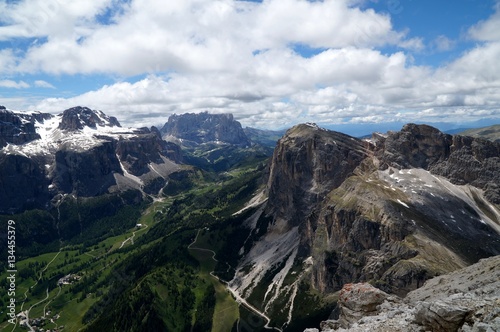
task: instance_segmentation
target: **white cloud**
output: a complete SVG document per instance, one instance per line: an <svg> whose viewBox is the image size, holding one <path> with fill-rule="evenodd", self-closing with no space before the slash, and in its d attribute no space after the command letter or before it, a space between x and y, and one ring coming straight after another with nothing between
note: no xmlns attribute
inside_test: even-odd
<svg viewBox="0 0 500 332"><path fill-rule="evenodd" d="M51 84L45 81L41 80L36 80L34 83L34 84L36 87L45 88L55 89L55 87Z"/></svg>
<svg viewBox="0 0 500 332"><path fill-rule="evenodd" d="M497 3L495 7L495 12L492 16L485 20L481 21L469 29L468 33L469 37L479 41L500 41L500 28L499 30L500 22L500 2Z"/></svg>
<svg viewBox="0 0 500 332"><path fill-rule="evenodd" d="M7 6L7 21L12 24L0 28L0 38L27 37L48 37L47 42L31 46L24 58L20 59L18 70L24 72L43 71L55 74L96 73L109 73L127 76L162 71L173 71L181 72L237 69L242 62L252 61L252 51L285 48L293 44L299 43L318 48L331 48L354 47L367 48L391 44L414 48L422 44L417 39L405 40L405 33L393 31L389 16L348 6L348 0L329 0L318 2L311 2L303 0L270 0L260 4L241 1L219 0L196 0L184 1L136 0L126 7L123 14L115 17L112 25L99 25L94 17L116 2L83 0L77 1L54 0L48 1L39 0Z"/></svg>
<svg viewBox="0 0 500 332"><path fill-rule="evenodd" d="M89 26L93 24L94 17L105 9L111 2L111 0L90 1L88 0L28 0L30 1L3 2L0 6L2 16L0 20L6 24L0 27L0 40L4 40L15 37L21 37L25 38L34 37L49 37L52 39L78 37L85 33Z"/></svg>
<svg viewBox="0 0 500 332"><path fill-rule="evenodd" d="M441 52L446 51L452 50L455 46L456 42L443 35L438 35L433 42L433 44L437 51Z"/></svg>
<svg viewBox="0 0 500 332"><path fill-rule="evenodd" d="M4 50L0 50L0 71L11 72L15 70L16 64L16 59L14 54L12 50L10 49L2 49Z"/></svg>
<svg viewBox="0 0 500 332"><path fill-rule="evenodd" d="M0 40L10 41L15 37L39 38L26 50L0 49L0 73L10 78L16 73L27 75L40 72L61 76L103 74L117 78L118 82L69 98L52 98L30 103L33 108L56 113L76 105L88 106L118 117L123 124L147 125L163 123L171 113L210 111L215 112L231 112L245 125L275 128L305 121L316 121L324 123L402 121L456 117L471 118L483 116L500 117L496 107L500 104L500 42L496 31L500 31L500 19L498 13L470 29L469 35L482 43L447 65L437 69L414 65L409 52L423 49L423 38L407 39L407 31L395 31L389 16L354 6L364 0L328 0L320 1L290 0L268 0L261 3L226 0L189 0L181 1L135 0L130 2L86 0L34 0L18 2L14 5L0 4L3 24L0 28ZM434 43L439 50L449 50L455 43L441 35ZM296 50L297 44L316 49L315 55L303 58ZM393 46L400 51L382 53L380 48L387 45ZM35 80L35 87L52 88L51 83ZM104 24L97 18L107 10L112 13ZM128 77L140 77L135 83L127 82ZM19 85L27 83L10 81Z"/></svg>
<svg viewBox="0 0 500 332"><path fill-rule="evenodd" d="M0 80L0 87L7 88L12 88L16 89L29 88L30 86L29 84L23 81L15 82L17 81L9 80Z"/></svg>

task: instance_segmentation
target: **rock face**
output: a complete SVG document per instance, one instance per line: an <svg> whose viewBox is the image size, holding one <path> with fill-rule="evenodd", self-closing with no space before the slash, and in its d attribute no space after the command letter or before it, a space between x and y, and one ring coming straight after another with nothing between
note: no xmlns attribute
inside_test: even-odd
<svg viewBox="0 0 500 332"><path fill-rule="evenodd" d="M324 294L333 293L349 283L369 282L386 292L402 296L423 285L426 280L472 264L482 258L500 254L500 209L496 203L497 187L500 165L500 144L467 137L446 135L429 126L408 124L399 132L377 135L367 142L308 124L293 127L279 140L270 164L270 173L267 188L268 201L247 222L253 242L241 248L242 258L230 286L238 293L271 314L284 311L293 316L294 298L297 293L297 280L301 279L314 289Z"/></svg>
<svg viewBox="0 0 500 332"><path fill-rule="evenodd" d="M339 297L338 306L340 310L340 318L339 323L341 327L348 328L352 324L364 317L378 314L377 307L389 298L388 294L366 283L359 283L357 284L346 284L340 292Z"/></svg>
<svg viewBox="0 0 500 332"><path fill-rule="evenodd" d="M161 130L163 137L167 139L178 139L196 144L211 142L219 142L241 146L250 146L251 143L245 134L239 122L234 119L232 114L210 114L205 112L197 114L190 113L179 115L173 115L169 117L168 121Z"/></svg>
<svg viewBox="0 0 500 332"><path fill-rule="evenodd" d="M64 193L73 193L78 196L90 197L106 193L111 186L115 184L114 173L121 172L120 162L116 155L114 142L109 141L85 151L76 151L69 149L61 149L56 152L55 157L55 166L52 174L53 180L52 182L56 188Z"/></svg>
<svg viewBox="0 0 500 332"><path fill-rule="evenodd" d="M269 203L268 208L275 218L286 220L291 227L301 223L311 212L311 208L321 201L329 190L341 185L353 172L368 155L367 143L340 133L326 131L310 124L303 124L290 129L284 137L280 139L275 149L271 162L268 185L269 191Z"/></svg>
<svg viewBox="0 0 500 332"><path fill-rule="evenodd" d="M342 295L347 292L342 289L338 304L340 308L339 319L326 321L321 324L321 332L340 331L350 331L354 332L367 331L381 332L410 331L463 332L500 331L500 255L482 260L466 268L428 280L422 288L411 292L403 299L387 296L382 302L372 295L381 291L361 291L356 293L358 301L370 303L376 308L365 313L359 308L355 312L359 315L353 320L350 312L342 310L346 307L346 301ZM367 289L373 289L372 285L360 284L356 288ZM343 288L353 288L351 284Z"/></svg>
<svg viewBox="0 0 500 332"><path fill-rule="evenodd" d="M10 213L31 208L37 208L44 207L50 198L48 188L49 182L44 173L36 161L21 155L10 155L0 154L0 211L4 213Z"/></svg>
<svg viewBox="0 0 500 332"><path fill-rule="evenodd" d="M180 148L176 144L163 141L156 128L148 129L121 128L117 120L99 111L94 111L84 107L74 107L55 117L38 113L34 114L17 114L4 110L0 110L0 116L4 116L1 128L16 128L23 131L24 135L13 136L5 135L1 137L10 143L0 151L0 185L0 213L13 213L29 208L48 208L53 197L57 197L61 194L72 194L83 197L90 197L103 194L131 189L137 189L145 194L158 195L167 182L169 174L178 170L182 159Z"/></svg>
<svg viewBox="0 0 500 332"><path fill-rule="evenodd" d="M82 128L86 127L95 128L98 126L107 126L114 127L112 126L122 127L118 121L115 117L110 117L106 116L103 112L99 111L95 111L90 109L86 107L77 106L66 110L63 113L61 121L59 125L59 129L72 131L84 129Z"/></svg>
<svg viewBox="0 0 500 332"><path fill-rule="evenodd" d="M163 157L166 157L173 161L180 162L182 159L180 148L176 144L164 141L154 132L149 133L147 132L143 135L141 135L132 140L118 140L116 147L116 153L120 160L127 165L127 169L132 173L139 176L151 171L148 165L152 162L160 164L163 162Z"/></svg>
<svg viewBox="0 0 500 332"><path fill-rule="evenodd" d="M444 176L455 184L461 185L468 184L485 190L486 197L493 203L500 204L500 174L498 170L500 166L500 144L483 139L457 135L453 136L445 134L432 127L425 125L408 124L399 132L390 133L377 150L378 156L382 163L382 167L411 168L421 168L429 170L433 174Z"/></svg>
<svg viewBox="0 0 500 332"><path fill-rule="evenodd" d="M0 106L0 148L5 146L9 143L18 145L26 143L40 138L40 136L35 129L35 122L37 121L41 122L45 119L49 119L53 116L49 114L35 113L33 114L17 113L7 110L4 106Z"/></svg>

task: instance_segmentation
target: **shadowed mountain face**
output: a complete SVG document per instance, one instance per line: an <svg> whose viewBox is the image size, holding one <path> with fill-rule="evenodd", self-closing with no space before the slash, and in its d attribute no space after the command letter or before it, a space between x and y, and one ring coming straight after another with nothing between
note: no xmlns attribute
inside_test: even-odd
<svg viewBox="0 0 500 332"><path fill-rule="evenodd" d="M181 161L180 149L176 144L163 141L156 128L147 129L122 128L116 118L106 116L102 111L94 111L85 107L73 107L56 116L38 113L30 114L12 112L4 109L0 110L0 140L3 144L3 148L0 152L0 185L0 212L9 213L32 208L47 208L52 198L60 194L72 194L84 197L89 197L132 189L143 191L146 194L157 194L168 181L168 175L177 170Z"/></svg>
<svg viewBox="0 0 500 332"><path fill-rule="evenodd" d="M246 223L255 241L241 249L242 258L231 284L234 289L270 314L283 310L293 316L294 301L301 279L315 289L326 293L338 290L347 282L369 281L386 291L402 295L422 285L425 280L473 263L483 257L500 254L500 221L499 196L500 144L468 137L446 135L429 126L408 124L399 132L390 132L387 136L375 135L372 139L363 141L340 133L324 130L313 125L300 125L290 129L278 143L271 161L267 188L268 200ZM282 322L286 325L290 322L284 317Z"/></svg>
<svg viewBox="0 0 500 332"><path fill-rule="evenodd" d="M27 114L23 113L17 114L11 111L7 110L4 106L0 106L0 147L5 147L8 143L13 144L23 144L40 138L40 136L35 129L35 121L42 121L45 119L50 119L53 115L40 113Z"/></svg>

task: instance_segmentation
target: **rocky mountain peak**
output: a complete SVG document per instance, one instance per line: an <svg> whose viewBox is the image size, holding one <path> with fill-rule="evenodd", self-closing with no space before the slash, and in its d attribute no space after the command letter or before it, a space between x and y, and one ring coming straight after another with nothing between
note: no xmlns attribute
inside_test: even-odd
<svg viewBox="0 0 500 332"><path fill-rule="evenodd" d="M278 142L270 162L269 179L267 185L267 200L260 211L260 220L247 222L255 226L256 240L244 256L230 285L249 299L263 289L268 291L262 299L270 313L277 299L290 293L297 282L284 285L284 276L291 274L293 266L302 265L301 273L293 271L321 293L330 293L340 290L347 283L369 282L388 293L403 296L422 285L429 278L452 271L476 262L481 258L500 254L500 210L497 201L499 190L499 143L468 137L447 135L430 126L410 124L403 127L401 131L375 135L371 141L359 139L310 124L301 124L290 129ZM289 303L294 301L292 294Z"/></svg>
<svg viewBox="0 0 500 332"><path fill-rule="evenodd" d="M211 114L207 112L197 114L193 113L188 113L180 115L175 114L169 117L168 121L161 130L161 132L165 138L169 138L185 140L198 144L213 142L219 142L243 146L248 146L252 144L244 132L240 123L234 119L233 114Z"/></svg>
<svg viewBox="0 0 500 332"><path fill-rule="evenodd" d="M320 128L313 124L300 124L289 129L283 137L278 142L271 161L270 175L268 185L270 206L274 207L276 211L286 211L292 216L305 217L313 204L323 199L327 192L339 186L370 153L369 143L341 133Z"/></svg>
<svg viewBox="0 0 500 332"><path fill-rule="evenodd" d="M101 111L92 110L86 107L77 106L66 110L63 113L61 121L58 128L64 130L74 131L77 130L81 130L85 127L96 128L97 126L122 127L118 121L115 117L110 117L105 114Z"/></svg>
<svg viewBox="0 0 500 332"><path fill-rule="evenodd" d="M450 148L453 139L451 135L444 134L437 129L433 127L426 125L407 124L399 132L390 132L385 142L385 147L384 151L385 155L383 159L389 165L400 168L415 167L426 168L430 165L447 158L450 153Z"/></svg>
<svg viewBox="0 0 500 332"><path fill-rule="evenodd" d="M487 197L492 203L500 204L500 174L498 170L500 166L500 144L483 139L465 136L444 134L437 129L427 125L406 124L400 132L389 132L386 138L378 140L376 154L381 163L381 168L393 167L398 169L411 168L420 168L429 170L431 173L444 176L454 183L460 185L469 184L485 190Z"/></svg>
<svg viewBox="0 0 500 332"><path fill-rule="evenodd" d="M116 118L107 116L102 112L83 107L74 107L57 116L39 113L14 112L0 108L0 182L3 189L0 193L0 212L18 212L30 208L43 208L50 206L52 198L58 195L70 193L82 197L89 197L134 189L146 194L157 194L166 183L168 175L176 170L181 158L180 148L176 145L162 140L156 128L122 128Z"/></svg>

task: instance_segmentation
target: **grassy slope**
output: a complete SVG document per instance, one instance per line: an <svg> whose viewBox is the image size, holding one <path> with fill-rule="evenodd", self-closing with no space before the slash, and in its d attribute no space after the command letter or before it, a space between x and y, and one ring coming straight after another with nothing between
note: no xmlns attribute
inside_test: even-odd
<svg viewBox="0 0 500 332"><path fill-rule="evenodd" d="M131 237L133 232L136 231L136 240L148 230L146 226L150 227L154 224L151 211L144 214L140 221L145 226L140 230L133 228L123 234L106 239L82 252L81 246L69 246L64 248L59 252L52 252L29 258L16 263L18 274L16 280L16 290L17 312L21 309L25 310L46 298L46 289L50 287L49 298L31 309L30 317L42 317L44 306L48 310L52 309L53 315L59 313L60 317L56 322L58 326L64 325L66 331L76 331L83 327L82 318L84 314L100 297L92 294L79 301L82 296L82 291L75 294L67 293L72 285L63 285L61 293L56 285L58 279L62 276L79 271L80 276L89 275L100 272L99 280L104 280L112 271L113 266L125 258L128 254L118 254L116 251L125 239ZM9 329L11 325L7 323L5 314L0 314L0 330ZM26 269L31 270L31 276L25 279L19 276L19 272ZM5 280L7 276L6 271L0 275L0 280ZM46 328L54 328L56 324L49 323ZM29 268L37 263L42 265ZM19 327L15 331L25 331ZM28 297L24 302L25 292ZM125 246L130 245L130 240Z"/></svg>
<svg viewBox="0 0 500 332"><path fill-rule="evenodd" d="M225 286L210 274L214 269L217 263L212 259L213 253L209 251L197 249L198 248L203 248L211 250L211 248L207 246L206 240L201 235L198 241L193 244L190 253L200 262L200 269L199 276L205 280L212 283L216 292L216 304L213 317L212 332L223 331L230 331L234 323L239 317L238 303L235 301L226 289Z"/></svg>
<svg viewBox="0 0 500 332"><path fill-rule="evenodd" d="M198 228L200 222L208 215L208 225L220 223L234 212L240 209L242 205L255 190L263 168L260 162L258 166L252 166L230 171L221 177L203 179L193 178L194 186L188 191L166 198L161 202L153 202L138 222L148 226L138 230L134 227L120 234L102 239L100 242L84 245L76 243L65 247L59 252L51 252L17 262L18 271L25 269L30 271L25 279L18 276L17 283L17 312L24 299L24 292L31 289L23 306L24 310L39 302L30 312L30 318L42 316L44 309L52 311L51 315L60 314L55 324L47 322L46 329L64 325L66 331L77 331L83 327L82 318L91 307L103 299L110 289L110 279L116 272L117 268L133 255L137 256L162 243L167 238L176 241L182 230ZM215 263L206 252L199 251L198 256L194 255L200 263L200 268L197 274L200 279L214 287L216 300L213 315L214 331L230 330L239 315L238 305L226 290L224 285L208 274L214 269ZM57 279L70 273L76 273L91 280L87 283L78 282L72 285L63 285L61 291L57 286ZM203 292L207 287L198 283L192 290L196 295L196 306L203 300ZM6 322L6 316L4 312L0 317L0 330L11 329ZM167 214L176 200L181 203L178 213L171 215ZM150 289L161 295L164 290L161 285ZM132 236L135 231L134 244L130 241L124 242ZM197 202L203 202L203 209L199 211ZM6 280L6 274L2 273L0 280ZM157 232L146 236L153 228ZM47 288L50 296L45 300ZM200 237L200 243L207 241Z"/></svg>
<svg viewBox="0 0 500 332"><path fill-rule="evenodd" d="M493 141L500 141L500 124L496 125L495 125L487 127L472 129L459 133L460 135L478 137L486 139Z"/></svg>

